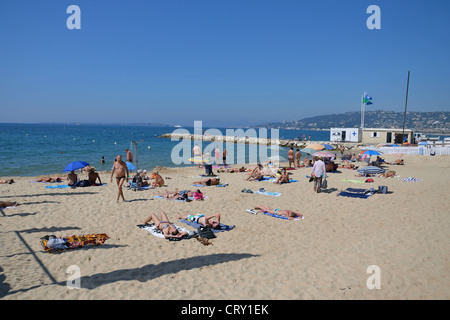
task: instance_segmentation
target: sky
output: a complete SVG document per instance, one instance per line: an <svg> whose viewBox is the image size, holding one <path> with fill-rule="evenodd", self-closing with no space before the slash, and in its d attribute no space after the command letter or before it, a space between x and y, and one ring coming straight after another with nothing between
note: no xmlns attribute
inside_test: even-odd
<svg viewBox="0 0 450 320"><path fill-rule="evenodd" d="M22 123L45 122L118 123L155 123L193 125L193 120L202 120L205 127L243 126L360 110L361 96L365 90L373 99L373 104L365 109L404 112L408 69L411 71L408 101L408 111L450 111L448 96L450 63L450 1L446 0L320 0L312 1L290 0L116 0L5 0L0 3L0 122ZM72 14L66 12L69 5L77 5L81 11L81 29L68 29L66 22ZM369 29L366 22L373 14L365 12L371 4L380 7L381 29Z"/></svg>

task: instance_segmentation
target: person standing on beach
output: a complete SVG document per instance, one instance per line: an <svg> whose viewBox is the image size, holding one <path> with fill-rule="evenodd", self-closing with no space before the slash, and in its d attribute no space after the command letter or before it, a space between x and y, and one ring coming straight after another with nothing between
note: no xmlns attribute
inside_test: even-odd
<svg viewBox="0 0 450 320"><path fill-rule="evenodd" d="M291 169L294 165L295 167L294 160L294 151L292 146L288 152L289 167L291 167Z"/></svg>
<svg viewBox="0 0 450 320"><path fill-rule="evenodd" d="M297 148L296 151L297 151L295 155L295 166L298 168L300 168L300 164L301 154L299 148Z"/></svg>
<svg viewBox="0 0 450 320"><path fill-rule="evenodd" d="M215 155L216 165L218 166L219 164L220 150L217 144L215 150Z"/></svg>
<svg viewBox="0 0 450 320"><path fill-rule="evenodd" d="M322 161L322 157L316 157L316 156L312 159L314 160L314 164L312 170L311 176L314 177L314 190L315 192L320 193L320 189L322 185L322 179L324 175L325 177L326 171L325 163Z"/></svg>
<svg viewBox="0 0 450 320"><path fill-rule="evenodd" d="M194 163L196 162L194 161L198 161L198 165L196 165L200 168L201 167L200 163L202 158L202 153L200 148L196 143L192 151L193 151L193 155Z"/></svg>
<svg viewBox="0 0 450 320"><path fill-rule="evenodd" d="M130 149L125 149L127 156L127 162L133 163L133 156L131 152L131 151L128 150Z"/></svg>
<svg viewBox="0 0 450 320"><path fill-rule="evenodd" d="M223 161L223 165L226 166L226 162L227 152L225 147L224 150L222 154Z"/></svg>
<svg viewBox="0 0 450 320"><path fill-rule="evenodd" d="M116 158L117 161L114 162L113 168L111 174L111 184L113 178L114 172L116 175L116 180L118 187L118 191L117 202L119 202L120 196L122 197L123 201L125 201L122 188L123 184L126 179L128 182L128 178L129 172L126 163L122 161L122 157L119 154Z"/></svg>

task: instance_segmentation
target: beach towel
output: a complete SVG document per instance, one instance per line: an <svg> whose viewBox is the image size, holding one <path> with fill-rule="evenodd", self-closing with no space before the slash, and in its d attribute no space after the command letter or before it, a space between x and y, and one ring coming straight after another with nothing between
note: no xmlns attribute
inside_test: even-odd
<svg viewBox="0 0 450 320"><path fill-rule="evenodd" d="M102 245L110 238L107 234L104 233L100 234L94 234L80 235L78 236L74 235L66 237L58 237L51 235L47 235L41 238L41 244L47 253L61 252L67 250L79 248L87 246L95 246Z"/></svg>
<svg viewBox="0 0 450 320"><path fill-rule="evenodd" d="M342 191L337 195L341 196L355 198L367 199L369 197L374 194L375 190L366 189L348 188L346 190Z"/></svg>
<svg viewBox="0 0 450 320"><path fill-rule="evenodd" d="M344 179L345 180L341 180L343 181L355 183L365 183L365 181L356 180Z"/></svg>
<svg viewBox="0 0 450 320"><path fill-rule="evenodd" d="M229 185L227 184L220 184L216 185L213 186L217 187L225 187ZM192 184L192 186L199 187L204 187L207 185L196 184Z"/></svg>
<svg viewBox="0 0 450 320"><path fill-rule="evenodd" d="M254 193L266 195L275 196L281 196L281 193L279 192L274 192L262 191L256 190L258 191L254 191Z"/></svg>
<svg viewBox="0 0 450 320"><path fill-rule="evenodd" d="M232 229L236 226L232 225L232 226L220 223L219 229L211 229L214 233L233 230ZM201 226L203 226L204 225L195 222L189 221L185 219L183 219L180 221L188 225L197 229Z"/></svg>
<svg viewBox="0 0 450 320"><path fill-rule="evenodd" d="M420 179L412 177L406 177L408 178L399 179L399 181L408 182L419 182L423 180L421 179Z"/></svg>
<svg viewBox="0 0 450 320"><path fill-rule="evenodd" d="M71 188L71 186L67 185L47 185L49 186L45 186L45 188L52 189L56 189Z"/></svg>
<svg viewBox="0 0 450 320"><path fill-rule="evenodd" d="M143 225L138 225L136 226L147 231L156 237L165 239L165 237L163 233L160 229L157 228L155 224L147 224ZM174 224L175 228L180 232L183 231L188 232L190 231L186 229L178 226ZM183 237L178 239L188 239L191 237L187 236L189 237ZM173 238L168 238L169 240Z"/></svg>

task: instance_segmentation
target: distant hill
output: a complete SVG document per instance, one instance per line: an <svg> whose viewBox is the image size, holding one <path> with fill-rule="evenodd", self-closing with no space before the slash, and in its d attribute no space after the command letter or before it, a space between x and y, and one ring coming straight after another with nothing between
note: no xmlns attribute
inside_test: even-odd
<svg viewBox="0 0 450 320"><path fill-rule="evenodd" d="M329 129L334 127L341 128L355 128L361 126L361 112L357 111L338 114L334 114L318 116L296 120L268 123L252 127L260 127L278 129L320 130L325 129ZM450 133L450 112L417 112L411 111L406 113L405 128L412 129L416 131L446 133ZM403 112L377 110L375 111L365 111L364 128L402 128L404 116Z"/></svg>

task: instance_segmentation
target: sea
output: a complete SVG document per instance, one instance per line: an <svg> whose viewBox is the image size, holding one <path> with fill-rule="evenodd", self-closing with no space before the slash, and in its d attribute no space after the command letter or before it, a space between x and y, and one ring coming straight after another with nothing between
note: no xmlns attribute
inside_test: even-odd
<svg viewBox="0 0 450 320"><path fill-rule="evenodd" d="M0 178L18 176L39 176L63 173L64 168L70 163L76 161L84 161L95 167L97 171L111 170L115 157L120 154L126 161L126 148L130 149L138 160L138 168L149 171L159 166L166 167L193 166L193 164L174 164L172 153L180 142L165 138L159 138L161 134L182 131L194 134L194 127L149 126L129 125L59 124L22 124L0 123ZM239 164L254 163L254 158L250 156L257 146L245 145L245 153L242 152L242 144L232 144L234 150L230 150L231 144L227 146L228 157L227 164ZM300 130L290 130L280 129L278 132L279 138L290 139L302 138L304 133L306 137L311 136L311 141L330 141L330 131ZM269 139L273 132L269 129L265 132L260 129L255 129L257 137L264 137L265 133ZM238 128L213 128L225 135L230 130ZM280 148L279 155L287 158L287 148ZM203 141L202 146L204 148L211 144L215 146L217 142ZM273 156L273 151L268 147L267 157ZM257 161L261 161L258 149ZM225 144L219 144L222 151ZM105 164L101 163L104 156ZM210 128L204 128L207 133Z"/></svg>

